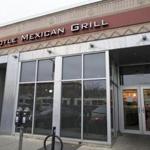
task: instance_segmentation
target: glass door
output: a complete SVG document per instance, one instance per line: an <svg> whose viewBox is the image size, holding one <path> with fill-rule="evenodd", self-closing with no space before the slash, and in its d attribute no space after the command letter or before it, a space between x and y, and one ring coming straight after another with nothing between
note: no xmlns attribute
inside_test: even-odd
<svg viewBox="0 0 150 150"><path fill-rule="evenodd" d="M123 88L122 91L122 102L121 100L122 106L121 104L122 108L121 109L122 113L121 111L122 117L121 116L122 126L122 131L128 133L141 133L141 116L140 109L139 109L141 104L140 103L140 96L139 92L140 93L138 88L136 87L129 88L129 87L127 88Z"/></svg>
<svg viewBox="0 0 150 150"><path fill-rule="evenodd" d="M143 128L144 134L150 134L150 86L148 87L143 87L141 88L142 98L142 110L141 108L142 112L143 124Z"/></svg>

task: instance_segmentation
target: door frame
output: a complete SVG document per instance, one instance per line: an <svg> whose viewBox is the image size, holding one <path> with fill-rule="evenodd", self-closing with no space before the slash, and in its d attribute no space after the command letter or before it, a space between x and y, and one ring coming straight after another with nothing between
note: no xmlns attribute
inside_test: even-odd
<svg viewBox="0 0 150 150"><path fill-rule="evenodd" d="M141 92L141 110L142 114L141 112L142 116L143 122L142 120L143 126L143 134L145 134L150 135L150 131L147 131L146 128L146 122L145 111L144 98L144 94L143 90L146 89L150 89L150 85L144 85L146 86L141 86L140 90L141 88L140 94Z"/></svg>
<svg viewBox="0 0 150 150"><path fill-rule="evenodd" d="M140 87L138 86L122 86L120 89L120 97L119 106L119 110L120 116L119 114L120 118L119 116L120 131L123 133L128 133L139 134L143 134L143 129L142 131L143 127L141 126L143 126L142 122L141 118L142 120L141 112L141 108L140 110L141 105L141 101L140 100L141 96L140 91ZM125 129L124 124L124 115L123 100L122 91L126 89L135 89L137 90L138 98L138 112L139 126L139 130L135 130Z"/></svg>

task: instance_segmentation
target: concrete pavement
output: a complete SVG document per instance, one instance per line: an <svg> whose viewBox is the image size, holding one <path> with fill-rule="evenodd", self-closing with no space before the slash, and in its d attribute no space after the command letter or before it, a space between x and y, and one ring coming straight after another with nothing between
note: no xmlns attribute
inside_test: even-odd
<svg viewBox="0 0 150 150"><path fill-rule="evenodd" d="M150 150L150 135L140 135L136 134L138 135L134 134L125 134L123 135L118 137L115 143L112 148L112 150Z"/></svg>
<svg viewBox="0 0 150 150"><path fill-rule="evenodd" d="M142 135L135 135L129 134L125 135L125 133L123 136L119 136L116 141L112 148L93 145L80 145L82 146L75 144L64 144L64 149L62 150L150 150L150 136ZM0 135L0 150L18 150L18 144L19 138L20 137L16 136ZM23 142L23 150L43 150L43 140L39 139L31 138L24 137ZM56 147L57 149L55 150L59 150L59 145L57 145ZM50 144L50 143L51 142L47 143Z"/></svg>
<svg viewBox="0 0 150 150"><path fill-rule="evenodd" d="M19 137L17 136L1 135L0 136L0 150L18 150L18 145ZM23 140L23 149L21 150L44 150L43 147L43 140L39 139L31 138L24 137ZM84 145L72 144L65 144L64 142L64 149L62 150L109 150L111 149L94 146L88 145L89 146ZM60 150L60 146L58 143L55 150ZM48 148L50 148L50 143L50 142L46 144L48 144Z"/></svg>
<svg viewBox="0 0 150 150"><path fill-rule="evenodd" d="M18 150L18 144L19 138L20 137L16 136L0 135L0 150ZM44 150L43 147L43 140L39 139L32 138L28 138L24 137L23 140L23 146L22 150ZM73 144L64 144L64 149L62 150L77 150L79 147L79 145ZM60 145L58 144L57 143L56 148L55 150L60 150ZM49 146L51 142L47 142L48 146L49 149L51 147Z"/></svg>
<svg viewBox="0 0 150 150"><path fill-rule="evenodd" d="M0 135L0 150L18 150L18 140L19 142L18 138L19 140L18 136L14 136ZM36 150L40 148L41 146L42 148L43 141L41 140L36 139L24 138L23 141L23 150Z"/></svg>

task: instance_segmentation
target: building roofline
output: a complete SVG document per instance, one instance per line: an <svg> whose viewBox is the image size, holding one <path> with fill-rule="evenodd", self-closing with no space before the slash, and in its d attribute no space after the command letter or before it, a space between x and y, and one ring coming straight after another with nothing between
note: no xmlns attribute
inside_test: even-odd
<svg viewBox="0 0 150 150"><path fill-rule="evenodd" d="M93 3L100 2L104 0L86 0L88 1L77 3L78 4L73 4L68 6L60 7L60 8L48 11L33 15L21 18L11 21L9 21L5 23L0 24L0 27L2 27L10 25L17 23L19 23L25 21L30 20L41 17L51 14L56 13L63 11L64 11L75 8L86 5Z"/></svg>

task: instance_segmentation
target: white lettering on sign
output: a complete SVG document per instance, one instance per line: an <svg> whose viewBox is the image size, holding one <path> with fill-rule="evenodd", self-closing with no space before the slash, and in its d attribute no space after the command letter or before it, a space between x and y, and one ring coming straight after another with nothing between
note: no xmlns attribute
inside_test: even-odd
<svg viewBox="0 0 150 150"><path fill-rule="evenodd" d="M0 47L2 47L6 45L12 45L17 43L18 42L18 38L11 38L13 39L1 40L0 41Z"/></svg>
<svg viewBox="0 0 150 150"><path fill-rule="evenodd" d="M59 28L57 29L52 29L51 31L47 31L35 33L22 35L21 37L21 41L24 41L22 42L27 41L38 40L46 37L57 36L63 34L65 34L65 28Z"/></svg>
<svg viewBox="0 0 150 150"><path fill-rule="evenodd" d="M95 21L87 23L78 24L78 23L76 24L72 24L71 27L71 31L73 32L77 32L78 31L91 29L98 28L103 28L108 26L109 24L102 19L102 20L98 22L99 21Z"/></svg>
<svg viewBox="0 0 150 150"><path fill-rule="evenodd" d="M105 21L102 19L98 21L92 21L80 23L70 24L68 29L68 25L63 26L65 27L53 28L45 31L41 31L33 33L28 33L20 35L17 37L12 37L14 38L0 40L0 47L5 47L19 44L23 44L24 42L35 41L35 40L39 41L43 39L47 39L53 37L58 37L65 34L69 36L70 35L71 35L75 32L83 31L87 31L91 29L102 29L108 26L109 24Z"/></svg>

